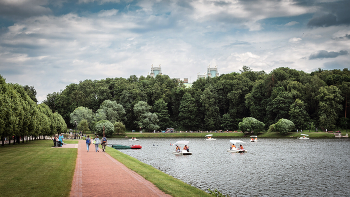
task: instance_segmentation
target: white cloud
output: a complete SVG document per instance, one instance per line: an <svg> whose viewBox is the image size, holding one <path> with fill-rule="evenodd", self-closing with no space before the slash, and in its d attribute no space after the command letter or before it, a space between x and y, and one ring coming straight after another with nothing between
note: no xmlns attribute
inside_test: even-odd
<svg viewBox="0 0 350 197"><path fill-rule="evenodd" d="M292 21L284 25L287 26L292 26L298 24L300 22Z"/></svg>
<svg viewBox="0 0 350 197"><path fill-rule="evenodd" d="M103 10L99 12L98 16L101 17L106 17L115 16L118 12L118 10L114 9L110 9L112 10Z"/></svg>
<svg viewBox="0 0 350 197"><path fill-rule="evenodd" d="M297 43L301 41L303 39L299 38L293 37L295 38L291 38L290 37L289 42L293 43Z"/></svg>

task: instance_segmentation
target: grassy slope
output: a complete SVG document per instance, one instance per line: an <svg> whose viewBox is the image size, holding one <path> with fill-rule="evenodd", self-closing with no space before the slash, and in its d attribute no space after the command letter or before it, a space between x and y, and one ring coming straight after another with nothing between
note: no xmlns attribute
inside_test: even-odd
<svg viewBox="0 0 350 197"><path fill-rule="evenodd" d="M77 153L77 149L68 149L50 148L53 144L51 140L36 140L28 143L16 145L7 145L0 148L0 164L1 168L0 173L0 186L1 196L69 196L71 185L73 178Z"/></svg>
<svg viewBox="0 0 350 197"><path fill-rule="evenodd" d="M118 151L110 147L107 147L106 150L107 153L130 169L134 171L142 176L147 180L151 182L164 192L174 197L179 196L179 197L186 196L190 197L191 196L211 196L211 195L195 187L189 185L167 174L160 171L149 165L143 163L136 159Z"/></svg>

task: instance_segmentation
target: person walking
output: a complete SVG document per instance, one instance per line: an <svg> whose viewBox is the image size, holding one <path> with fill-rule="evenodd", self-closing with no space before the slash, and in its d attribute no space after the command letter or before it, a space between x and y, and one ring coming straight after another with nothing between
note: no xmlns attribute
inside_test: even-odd
<svg viewBox="0 0 350 197"><path fill-rule="evenodd" d="M89 147L91 143L91 141L89 137L89 134L86 139L87 152L89 152Z"/></svg>
<svg viewBox="0 0 350 197"><path fill-rule="evenodd" d="M102 142L101 143L103 152L105 152L105 150L107 143L107 138L105 136L102 138Z"/></svg>
<svg viewBox="0 0 350 197"><path fill-rule="evenodd" d="M96 152L99 152L98 147L100 143L100 138L99 140L98 136L97 134L94 140L95 140L95 148Z"/></svg>

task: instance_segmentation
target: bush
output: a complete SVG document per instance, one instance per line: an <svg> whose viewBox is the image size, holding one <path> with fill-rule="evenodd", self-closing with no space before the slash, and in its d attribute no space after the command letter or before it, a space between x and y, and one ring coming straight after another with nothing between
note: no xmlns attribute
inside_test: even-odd
<svg viewBox="0 0 350 197"><path fill-rule="evenodd" d="M115 122L114 126L114 130L118 135L122 135L125 134L125 125L121 122Z"/></svg>
<svg viewBox="0 0 350 197"><path fill-rule="evenodd" d="M294 123L291 121L287 119L283 119L283 118L281 119L276 123L274 129L275 127L276 132L280 132L282 134L287 134L289 132L293 131L295 127Z"/></svg>
<svg viewBox="0 0 350 197"><path fill-rule="evenodd" d="M97 134L102 136L103 134L103 125L105 128L105 136L107 137L112 136L114 131L114 127L112 123L110 121L106 120L102 120L98 122L97 122L95 126L95 130Z"/></svg>
<svg viewBox="0 0 350 197"><path fill-rule="evenodd" d="M79 123L77 127L78 129L79 130L84 132L82 133L84 133L88 131L89 131L89 124L87 120L86 119L82 119Z"/></svg>
<svg viewBox="0 0 350 197"><path fill-rule="evenodd" d="M273 124L269 126L268 132L275 132L275 124Z"/></svg>
<svg viewBox="0 0 350 197"><path fill-rule="evenodd" d="M239 129L243 131L243 132L248 131L252 131L256 133L263 130L263 129L265 125L264 123L252 117L245 117L247 118L243 118L242 122L239 123Z"/></svg>

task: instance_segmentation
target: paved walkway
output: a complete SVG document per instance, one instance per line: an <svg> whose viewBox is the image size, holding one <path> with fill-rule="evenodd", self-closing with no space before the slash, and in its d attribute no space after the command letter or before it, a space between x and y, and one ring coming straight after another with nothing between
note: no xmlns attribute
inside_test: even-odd
<svg viewBox="0 0 350 197"><path fill-rule="evenodd" d="M145 196L149 197L158 196L170 196L160 190L151 183L110 156L106 153L99 149L100 152L95 152L95 147L91 144L89 153L88 151L87 153L85 141L80 140L78 146L78 153L75 170L72 187L70 194L71 197L101 196L105 197L120 196L140 197Z"/></svg>

